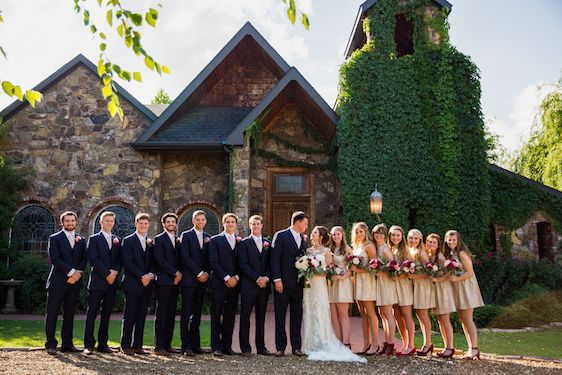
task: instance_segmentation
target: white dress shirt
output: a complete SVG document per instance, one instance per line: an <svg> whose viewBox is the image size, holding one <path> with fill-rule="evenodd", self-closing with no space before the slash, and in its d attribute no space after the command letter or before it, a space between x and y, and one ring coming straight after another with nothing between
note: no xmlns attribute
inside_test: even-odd
<svg viewBox="0 0 562 375"><path fill-rule="evenodd" d="M300 234L297 232L291 227L290 226L290 231L294 238L298 248L300 249L302 241L302 239L301 234Z"/></svg>
<svg viewBox="0 0 562 375"><path fill-rule="evenodd" d="M194 230L196 234L201 250L203 247L203 239L204 241L203 231L200 231L195 228L194 229Z"/></svg>
<svg viewBox="0 0 562 375"><path fill-rule="evenodd" d="M257 236L251 235L260 253L262 252L263 248L263 243L262 238L260 235L259 237Z"/></svg>
<svg viewBox="0 0 562 375"><path fill-rule="evenodd" d="M168 231L166 231L167 234L170 239L171 242L174 248L175 248L176 244L175 235L175 233L172 233Z"/></svg>
<svg viewBox="0 0 562 375"><path fill-rule="evenodd" d="M102 230L102 233L108 245L109 249L113 248L112 247L112 237L111 233L108 233Z"/></svg>
<svg viewBox="0 0 562 375"><path fill-rule="evenodd" d="M147 237L146 236L142 236L140 233L136 232L135 232L140 242L144 252L145 250L146 252L146 241Z"/></svg>
<svg viewBox="0 0 562 375"><path fill-rule="evenodd" d="M65 230L63 230L64 233L71 246L72 249L74 249L75 243L75 233L74 231L70 232ZM69 277L73 275L76 271L74 268L72 268L67 275Z"/></svg>

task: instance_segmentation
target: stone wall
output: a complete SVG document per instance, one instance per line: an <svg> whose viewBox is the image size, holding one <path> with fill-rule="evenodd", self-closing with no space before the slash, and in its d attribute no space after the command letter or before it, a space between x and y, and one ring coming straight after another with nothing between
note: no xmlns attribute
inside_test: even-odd
<svg viewBox="0 0 562 375"><path fill-rule="evenodd" d="M304 131L304 127L311 125L304 122L297 106L287 105L269 124L265 124L262 136L260 148L264 150L278 155L287 160L297 161L320 165L325 164L330 158L324 154L306 154L299 152L268 136L271 132L277 137L295 144L311 148L319 148L323 146ZM315 212L311 213L314 219L310 224L310 229L314 225L323 225L329 227L341 223L341 218L339 212L340 206L338 181L333 171L322 168L308 169L314 176L314 185L312 189L312 193L315 206ZM267 204L267 168L278 166L275 161L261 156L256 156L252 151L251 156L249 200L249 215L256 214L266 214Z"/></svg>
<svg viewBox="0 0 562 375"><path fill-rule="evenodd" d="M167 153L162 155L162 175L161 179L162 189L162 212L171 211L180 214L188 205L196 203L203 203L216 209L220 216L223 212L227 190L227 168L226 153L203 153L187 152L185 153Z"/></svg>
<svg viewBox="0 0 562 375"><path fill-rule="evenodd" d="M79 216L78 228L84 235L91 232L91 222L105 203L116 202L125 203L135 211L145 211L152 215L159 215L160 179L160 156L137 152L129 146L149 125L149 120L121 97L121 102L125 115L123 123L118 117L112 119L108 114L106 101L101 95L99 77L84 66L79 66L43 92L43 100L34 108L26 104L6 122L12 127L3 147L8 156L12 157L18 167L33 171L29 177L30 189L24 193L24 202L39 202L52 210L57 215L67 209L76 211ZM152 223L155 230L157 220Z"/></svg>

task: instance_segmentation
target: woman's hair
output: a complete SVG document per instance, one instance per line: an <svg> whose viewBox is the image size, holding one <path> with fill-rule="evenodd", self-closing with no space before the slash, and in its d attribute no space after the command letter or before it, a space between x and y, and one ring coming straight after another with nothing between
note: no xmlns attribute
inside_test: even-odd
<svg viewBox="0 0 562 375"><path fill-rule="evenodd" d="M368 226L363 222L358 222L353 225L352 229L351 238L352 245L356 245L360 242L357 238L356 231L360 228L364 230L365 234L365 239L363 243L363 244L367 244L371 239L370 238Z"/></svg>
<svg viewBox="0 0 562 375"><path fill-rule="evenodd" d="M404 231L400 226L394 225L390 227L388 234L388 240L387 244L390 248L394 254L396 254L398 259L402 260L407 258L406 252L405 235ZM402 238L398 245L394 245L391 240L391 236L394 231L398 231L402 233Z"/></svg>
<svg viewBox="0 0 562 375"><path fill-rule="evenodd" d="M444 237L443 246L443 252L445 257L449 257L452 255L453 249L450 248L447 243L448 238L452 236L456 236L457 240L457 242L456 253L459 254L463 251L467 253L467 255L471 256L471 254L467 246L462 240L459 232L455 230L450 230L448 231L447 231Z"/></svg>
<svg viewBox="0 0 562 375"><path fill-rule="evenodd" d="M418 238L419 238L420 241L418 245L418 250L423 250L424 246L423 241L423 236L420 230L416 229L411 229L408 233L407 237L414 236Z"/></svg>
<svg viewBox="0 0 562 375"><path fill-rule="evenodd" d="M345 231L343 227L339 226L335 226L330 230L330 234L329 239L330 239L330 243L329 247L333 254L335 250L336 244L332 237L331 233L335 231L339 232L342 236L342 240L338 250L339 255L340 254L345 254L345 249L346 249L348 245L347 243Z"/></svg>
<svg viewBox="0 0 562 375"><path fill-rule="evenodd" d="M330 239L328 234L328 230L326 227L322 226L315 226L313 230L316 229L318 230L320 239L320 245L327 246L329 243Z"/></svg>
<svg viewBox="0 0 562 375"><path fill-rule="evenodd" d="M376 233L380 233L384 234L385 237L383 241L386 241L386 237L388 230L385 224L383 223L379 224L377 224L377 225L373 227L371 234L372 237L374 242L375 242L375 235Z"/></svg>
<svg viewBox="0 0 562 375"><path fill-rule="evenodd" d="M430 261L433 256L435 260L437 260L438 255L441 251L441 239L439 235L434 233L431 233L426 237L425 248L427 252ZM429 250L428 243L429 239L435 239L437 242L437 247L434 254L431 253L431 250Z"/></svg>

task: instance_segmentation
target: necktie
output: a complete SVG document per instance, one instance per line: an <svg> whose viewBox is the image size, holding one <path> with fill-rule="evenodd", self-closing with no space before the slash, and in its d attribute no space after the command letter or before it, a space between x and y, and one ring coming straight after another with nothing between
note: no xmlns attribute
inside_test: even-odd
<svg viewBox="0 0 562 375"><path fill-rule="evenodd" d="M74 248L75 244L75 238L73 234L68 234L67 237L70 244L71 248Z"/></svg>
<svg viewBox="0 0 562 375"><path fill-rule="evenodd" d="M113 248L112 247L112 240L111 235L109 236L107 236L106 239L108 246L109 249Z"/></svg>
<svg viewBox="0 0 562 375"><path fill-rule="evenodd" d="M144 252L145 250L146 252L146 237L142 236L141 239L142 237L141 244Z"/></svg>
<svg viewBox="0 0 562 375"><path fill-rule="evenodd" d="M261 237L256 240L256 244L260 253L262 253L263 247L263 242Z"/></svg>
<svg viewBox="0 0 562 375"><path fill-rule="evenodd" d="M231 249L234 249L235 245L235 240L234 235L228 235L228 241L230 245Z"/></svg>
<svg viewBox="0 0 562 375"><path fill-rule="evenodd" d="M203 247L203 234L198 232L197 231L197 235L199 243L201 250Z"/></svg>

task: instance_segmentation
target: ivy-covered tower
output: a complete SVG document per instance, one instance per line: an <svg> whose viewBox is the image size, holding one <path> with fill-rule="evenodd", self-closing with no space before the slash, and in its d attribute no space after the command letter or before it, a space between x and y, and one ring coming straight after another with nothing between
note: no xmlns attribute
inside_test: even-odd
<svg viewBox="0 0 562 375"><path fill-rule="evenodd" d="M384 207L379 219L388 224L399 224L405 229L418 228L425 234L432 232L442 234L448 229L458 229L473 247L488 240L490 217L490 185L484 138L484 126L480 103L480 86L478 69L469 58L456 50L449 42L447 17L452 5L444 0L369 0L361 5L346 51L347 61L341 66L338 105L340 120L337 131L339 154L338 166L342 189L342 200L346 224L365 219L371 224L378 220L369 212L368 198L376 184L384 196Z"/></svg>

